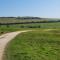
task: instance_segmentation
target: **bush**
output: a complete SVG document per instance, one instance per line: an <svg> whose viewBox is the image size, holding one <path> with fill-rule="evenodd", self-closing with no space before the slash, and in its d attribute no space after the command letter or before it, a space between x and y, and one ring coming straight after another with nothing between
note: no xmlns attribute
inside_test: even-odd
<svg viewBox="0 0 60 60"><path fill-rule="evenodd" d="M23 26L19 26L22 28L26 27L22 25Z"/></svg>
<svg viewBox="0 0 60 60"><path fill-rule="evenodd" d="M5 25L7 26L8 29L9 27L9 25Z"/></svg>

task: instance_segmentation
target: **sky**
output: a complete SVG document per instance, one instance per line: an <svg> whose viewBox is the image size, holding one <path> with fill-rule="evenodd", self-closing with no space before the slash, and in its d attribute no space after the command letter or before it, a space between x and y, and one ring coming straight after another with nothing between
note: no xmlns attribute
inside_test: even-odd
<svg viewBox="0 0 60 60"><path fill-rule="evenodd" d="M4 17L13 16L32 16L37 17L50 18L60 18L60 0L0 0L0 17Z"/></svg>

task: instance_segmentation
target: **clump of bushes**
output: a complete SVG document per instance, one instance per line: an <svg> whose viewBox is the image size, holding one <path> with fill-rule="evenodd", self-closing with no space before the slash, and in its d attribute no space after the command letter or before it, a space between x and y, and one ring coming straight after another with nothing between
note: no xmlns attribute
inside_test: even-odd
<svg viewBox="0 0 60 60"><path fill-rule="evenodd" d="M23 25L19 27L24 28L41 28L40 24L39 26L25 26Z"/></svg>
<svg viewBox="0 0 60 60"><path fill-rule="evenodd" d="M26 26L23 25L19 27L23 28Z"/></svg>

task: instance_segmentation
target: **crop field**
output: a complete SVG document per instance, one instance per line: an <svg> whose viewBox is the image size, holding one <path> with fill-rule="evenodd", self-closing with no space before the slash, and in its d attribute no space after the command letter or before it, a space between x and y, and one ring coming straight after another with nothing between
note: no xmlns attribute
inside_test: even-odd
<svg viewBox="0 0 60 60"><path fill-rule="evenodd" d="M6 48L8 49L5 50L5 54L4 59L7 60L60 60L60 30L58 29L50 29L52 30L44 29L38 29L38 30L30 32L23 33L19 35L9 43L8 42L8 46Z"/></svg>

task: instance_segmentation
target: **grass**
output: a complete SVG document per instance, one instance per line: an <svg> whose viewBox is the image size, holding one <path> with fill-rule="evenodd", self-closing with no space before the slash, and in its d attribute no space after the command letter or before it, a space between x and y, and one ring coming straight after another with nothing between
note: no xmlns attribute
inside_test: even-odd
<svg viewBox="0 0 60 60"><path fill-rule="evenodd" d="M5 53L4 60L60 60L60 30L59 29L55 30L57 29L53 30L55 29L48 31L44 31L44 29L38 29L38 30L30 32L23 33L18 35L18 36L9 43L8 44L6 48Z"/></svg>
<svg viewBox="0 0 60 60"><path fill-rule="evenodd" d="M23 24L9 25L10 26L4 25L0 25L0 35L3 33L12 32L12 31L27 30L35 30L32 32L23 33L19 35L13 40L9 43L8 44L6 48L7 48L5 51L5 53L4 60L60 60L60 53L59 55L60 51L60 22L56 22L54 23L36 23L32 24L34 23L28 24ZM41 20L16 20L15 18L11 19L7 18L6 20L5 18L3 19L0 18L0 23L14 23L18 22L16 23L21 22L29 22L33 21L36 22ZM47 30L47 29L51 29L52 30Z"/></svg>
<svg viewBox="0 0 60 60"><path fill-rule="evenodd" d="M30 24L22 24L10 25L6 26L8 25L0 25L0 34L2 34L2 32L5 33L14 31L25 30L30 30L31 29L35 30L38 29L36 30L41 29L48 29L46 28L53 29L60 29L60 22L55 22L57 23L36 23L32 24L34 23Z"/></svg>

